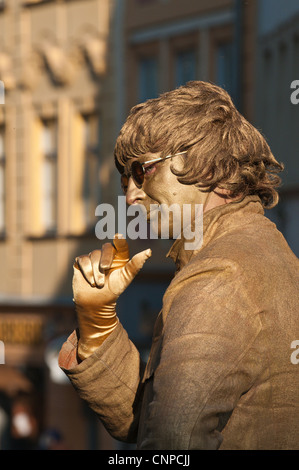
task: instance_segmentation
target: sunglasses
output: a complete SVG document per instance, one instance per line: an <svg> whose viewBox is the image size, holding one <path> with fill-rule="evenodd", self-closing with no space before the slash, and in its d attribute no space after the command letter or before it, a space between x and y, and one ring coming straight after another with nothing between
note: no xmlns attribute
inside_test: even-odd
<svg viewBox="0 0 299 470"><path fill-rule="evenodd" d="M129 179L132 176L134 182L137 187L141 187L144 181L144 178L146 173L146 169L151 167L155 164L164 160L181 155L187 153L187 151L183 151L175 154L164 157L160 157L153 160L148 161L141 163L138 161L134 161L131 166L130 171L121 175L121 185L125 194L127 190Z"/></svg>

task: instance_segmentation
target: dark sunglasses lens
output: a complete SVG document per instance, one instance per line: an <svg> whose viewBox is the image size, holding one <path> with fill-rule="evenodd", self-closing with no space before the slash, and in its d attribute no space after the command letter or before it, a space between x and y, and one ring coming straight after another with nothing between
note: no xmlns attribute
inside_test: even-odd
<svg viewBox="0 0 299 470"><path fill-rule="evenodd" d="M121 175L121 186L124 193L128 192L127 191L128 183L128 178L125 174Z"/></svg>
<svg viewBox="0 0 299 470"><path fill-rule="evenodd" d="M140 185L143 183L144 179L144 174L142 165L137 161L136 161L132 163L131 170L132 176L135 182L139 185Z"/></svg>

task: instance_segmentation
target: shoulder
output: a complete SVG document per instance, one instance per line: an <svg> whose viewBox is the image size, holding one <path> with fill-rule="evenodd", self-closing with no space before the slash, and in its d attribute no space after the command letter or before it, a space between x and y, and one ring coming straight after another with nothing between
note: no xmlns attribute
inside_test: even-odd
<svg viewBox="0 0 299 470"><path fill-rule="evenodd" d="M192 256L187 270L192 269L197 269L201 270L203 266L213 266L215 270L223 271L224 269L232 274L254 270L258 274L260 270L263 273L276 267L288 264L298 265L298 259L291 250L282 234L268 218L260 214L254 214L251 220L248 218L244 224L241 220L239 225L235 225L232 229L220 231L215 238L208 243L200 250Z"/></svg>
<svg viewBox="0 0 299 470"><path fill-rule="evenodd" d="M271 221L262 215L257 214L253 223L249 222L237 224L232 228L219 233L202 248L193 254L190 260L176 275L166 292L172 294L182 289L186 292L195 290L203 295L207 291L213 291L225 296L230 292L242 289L243 292L256 293L263 288L268 279L273 279L274 273L279 273L278 281L291 275L297 277L299 261L289 247L282 235Z"/></svg>

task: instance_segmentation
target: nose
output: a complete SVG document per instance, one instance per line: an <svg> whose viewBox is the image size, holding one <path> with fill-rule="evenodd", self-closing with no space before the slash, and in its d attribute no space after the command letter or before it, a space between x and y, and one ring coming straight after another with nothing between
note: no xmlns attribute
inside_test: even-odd
<svg viewBox="0 0 299 470"><path fill-rule="evenodd" d="M140 201L144 198L145 194L142 188L138 188L134 182L133 178L131 177L130 176L128 183L126 195L126 202L128 205L132 205L134 203L140 203Z"/></svg>

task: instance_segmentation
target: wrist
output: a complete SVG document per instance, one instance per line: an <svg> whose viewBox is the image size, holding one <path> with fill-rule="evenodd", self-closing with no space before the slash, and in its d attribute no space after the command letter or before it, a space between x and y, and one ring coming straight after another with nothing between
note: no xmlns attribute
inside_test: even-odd
<svg viewBox="0 0 299 470"><path fill-rule="evenodd" d="M119 318L115 315L111 320L104 325L93 327L88 329L79 327L79 331L80 337L79 336L78 346L77 350L78 358L82 361L93 354L97 348L101 346L101 345L105 340L114 330L117 326L119 322Z"/></svg>
<svg viewBox="0 0 299 470"><path fill-rule="evenodd" d="M103 342L112 332L116 327L119 321L115 309L117 304L112 304L105 306L101 306L101 308L96 310L76 305L76 309L79 326L79 332L80 336L78 346L78 356L80 360L83 360L90 356Z"/></svg>

